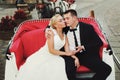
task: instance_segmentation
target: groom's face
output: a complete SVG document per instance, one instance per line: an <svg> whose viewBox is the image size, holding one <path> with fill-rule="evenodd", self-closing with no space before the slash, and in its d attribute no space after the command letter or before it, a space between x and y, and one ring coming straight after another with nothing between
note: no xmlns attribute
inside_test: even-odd
<svg viewBox="0 0 120 80"><path fill-rule="evenodd" d="M68 13L63 15L65 22L67 26L71 26L74 22L74 19L72 15L71 17L71 13Z"/></svg>

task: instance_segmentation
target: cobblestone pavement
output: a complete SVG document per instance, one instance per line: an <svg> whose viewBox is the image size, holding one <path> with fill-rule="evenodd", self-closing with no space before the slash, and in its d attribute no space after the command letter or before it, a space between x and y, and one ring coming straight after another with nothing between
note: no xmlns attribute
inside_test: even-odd
<svg viewBox="0 0 120 80"><path fill-rule="evenodd" d="M5 66L5 54L4 53L6 50L9 40L1 40L0 38L0 80L4 80L4 76ZM1 5L0 3L0 19L3 17L7 16L5 15L11 16L15 13L13 12L17 9L12 5ZM0 37L1 37L1 36L0 35Z"/></svg>
<svg viewBox="0 0 120 80"><path fill-rule="evenodd" d="M119 78L120 72L120 68L119 70L120 66L120 8L119 10L120 4L119 6L120 0L99 0L98 2L94 3L93 2L92 4L93 0L81 0L81 2L80 2L77 0L78 1L77 3L82 5L83 3L85 4L91 2L91 4L88 5L83 7L84 8L79 7L81 8L77 10L80 16L80 17L87 16L89 15L89 11L92 10L94 10L95 14L95 17L99 22L101 26L104 33L105 33L110 45L111 45L112 49L114 53L114 55L118 61L119 65L119 69L118 66L117 68L115 63L115 73L116 74L115 76L116 80L120 80L120 76Z"/></svg>
<svg viewBox="0 0 120 80"><path fill-rule="evenodd" d="M0 80L3 80L4 79L4 75L5 65L5 57L4 53L6 48L9 41L6 41L0 40Z"/></svg>
<svg viewBox="0 0 120 80"><path fill-rule="evenodd" d="M107 31L108 36L107 36L112 47L115 54L118 58L120 61L120 15L119 17L120 13L120 8L119 10L120 4L119 6L120 1L118 0L94 0L95 1L91 0L75 0L80 3L80 6L76 8L82 8L78 10L78 12L81 11L87 10L86 11L86 13L83 13L81 14L82 17L82 14L84 15L88 15L86 14L87 12L88 14L87 9L89 9L89 7L93 7L96 9L96 7L94 7L94 6L98 4L101 6L99 7L103 7L105 5L101 5L98 3L102 3L101 4L106 2L109 1L108 5L109 7L110 8L105 11L102 11L102 8L101 11L102 12L104 12L102 16L99 16L95 15L98 17L98 20L102 17L104 17L104 20L108 27L103 30ZM4 80L4 75L5 61L5 57L4 53L8 44L9 40L0 40L0 80ZM0 7L0 20L1 18L2 17L8 15L13 15L15 10L17 9L13 6L11 8L5 7L6 8ZM116 68L116 80L120 80L119 74L120 76L120 70L119 72L118 68ZM31 17L33 17L33 19L37 19L37 15L34 10L30 13L35 14ZM100 14L102 13L99 12L97 13L97 9L96 12L96 14ZM115 2L117 3L112 4L112 1ZM111 4L111 8L110 6ZM104 23L103 21L102 23ZM114 7L115 6L117 7Z"/></svg>

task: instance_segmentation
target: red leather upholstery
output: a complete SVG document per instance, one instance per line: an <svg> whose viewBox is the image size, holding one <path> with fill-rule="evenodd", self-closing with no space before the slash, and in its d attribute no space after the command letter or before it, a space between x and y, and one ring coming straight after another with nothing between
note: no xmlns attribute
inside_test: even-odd
<svg viewBox="0 0 120 80"><path fill-rule="evenodd" d="M26 21L19 25L19 29L18 30L14 36L13 42L14 42L19 38L25 33L36 29L45 29L45 28L48 24L49 23L49 19L43 19L41 20L30 20Z"/></svg>
<svg viewBox="0 0 120 80"><path fill-rule="evenodd" d="M11 45L10 50L10 51L15 53L16 61L17 68L19 69L19 67L23 64L25 60L23 54L24 54L23 45L21 39L22 38L19 38Z"/></svg>
<svg viewBox="0 0 120 80"><path fill-rule="evenodd" d="M44 34L45 36L44 30L47 25L48 25L49 21L49 19L43 19L39 20L35 20L27 21L23 23L18 27L20 27L16 33L13 39L12 46L11 44L10 51L15 53L16 59L16 64L18 68L19 69L21 65L25 62L26 58L30 56L30 55L36 51L44 45L46 40ZM99 26L97 22L98 21L93 20L95 19L89 18L80 18L77 20L93 25L94 28L97 33L103 42L103 45L100 50L100 55L102 59L102 51L103 47L107 47L108 44L107 43L104 36L99 28ZM81 65L79 69L78 68L77 72L89 72L90 70L84 66Z"/></svg>
<svg viewBox="0 0 120 80"><path fill-rule="evenodd" d="M49 20L47 19L43 19L45 20L34 20L26 21L21 24L20 25L18 30L14 36L12 43L10 47L10 52L14 52L15 53L16 61L17 68L19 69L21 65L25 62L26 58L36 51L37 50L42 46L43 46L45 41L46 41L45 38L44 34L44 30L48 24L49 22Z"/></svg>
<svg viewBox="0 0 120 80"><path fill-rule="evenodd" d="M44 29L39 29L35 30L28 32L21 37L21 40L23 44L24 48L24 57L25 59L30 56L30 55L36 51L45 44L45 40L46 41ZM34 40L34 41L33 42L33 40Z"/></svg>

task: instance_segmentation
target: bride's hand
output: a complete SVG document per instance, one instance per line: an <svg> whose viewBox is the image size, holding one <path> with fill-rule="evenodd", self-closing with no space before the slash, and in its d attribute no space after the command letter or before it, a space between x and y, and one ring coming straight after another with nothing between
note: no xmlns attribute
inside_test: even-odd
<svg viewBox="0 0 120 80"><path fill-rule="evenodd" d="M77 57L74 55L70 56L74 59L75 65L78 69L80 65L80 63L78 57Z"/></svg>

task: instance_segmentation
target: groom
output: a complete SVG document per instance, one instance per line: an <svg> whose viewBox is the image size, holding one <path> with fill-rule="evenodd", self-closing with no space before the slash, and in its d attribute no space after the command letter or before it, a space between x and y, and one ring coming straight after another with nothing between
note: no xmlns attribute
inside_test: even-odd
<svg viewBox="0 0 120 80"><path fill-rule="evenodd" d="M109 75L111 72L111 67L100 59L99 54L100 47L101 47L103 43L102 42L98 35L96 33L91 25L81 22L79 22L77 17L77 13L76 11L71 9L72 10L67 10L63 15L65 21L67 26L70 26L66 28L66 34L68 38L70 49L73 50L74 50L76 46L78 48L76 49L84 48L83 51L78 52L76 55L79 59L80 64L85 66L87 67L96 73L93 77L92 80L106 80L106 79ZM65 60L66 65L66 69L67 75L69 80L76 80L75 77L76 72L76 68L74 62L74 60L72 58L67 56L63 56L63 57Z"/></svg>

